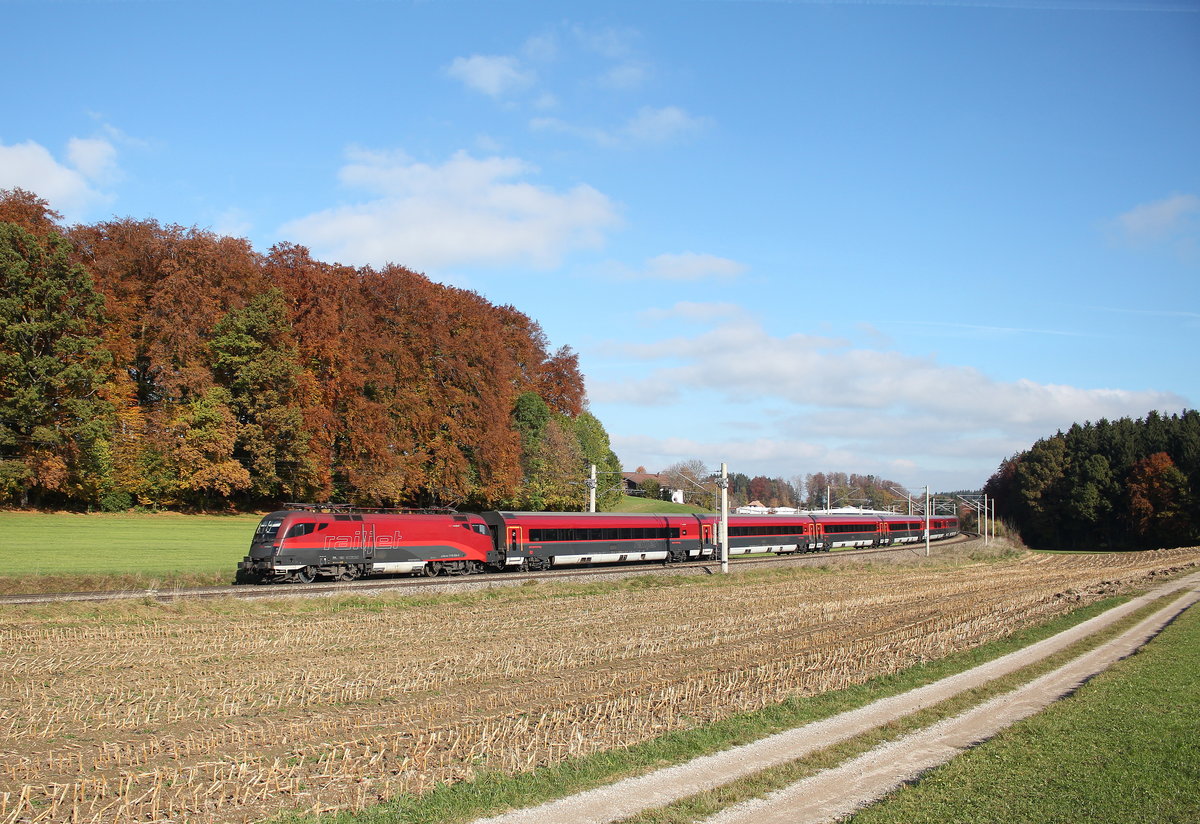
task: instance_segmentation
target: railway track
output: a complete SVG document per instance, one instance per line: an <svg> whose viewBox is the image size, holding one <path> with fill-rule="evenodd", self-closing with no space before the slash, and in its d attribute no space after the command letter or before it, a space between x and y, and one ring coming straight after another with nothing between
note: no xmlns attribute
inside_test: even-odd
<svg viewBox="0 0 1200 824"><path fill-rule="evenodd" d="M649 574L698 575L719 573L720 560L667 564L636 564L526 573L506 572L464 576L420 577L383 577L347 582L326 582L307 584L254 585L183 588L159 588L67 593L37 593L0 595L0 605L30 605L55 603L142 600L165 602L224 598L249 599L292 597L324 597L338 595L389 592L412 594L443 593L504 586L516 586L538 581L563 581L629 577ZM924 554L923 544L768 557L730 558L730 566L743 569L776 564L791 566L819 565L833 559L864 558ZM934 547L956 544L977 538L966 534L938 542Z"/></svg>

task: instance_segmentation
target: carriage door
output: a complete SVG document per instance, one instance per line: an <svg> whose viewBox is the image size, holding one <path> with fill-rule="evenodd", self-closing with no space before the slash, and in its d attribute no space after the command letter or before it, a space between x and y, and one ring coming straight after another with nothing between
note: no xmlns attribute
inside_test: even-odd
<svg viewBox="0 0 1200 824"><path fill-rule="evenodd" d="M702 524L701 545L702 550L706 546L713 545L712 525L708 523Z"/></svg>
<svg viewBox="0 0 1200 824"><path fill-rule="evenodd" d="M363 556L363 560L368 561L373 560L375 552L376 537L375 524L371 523L363 523L357 536L359 542L362 548Z"/></svg>
<svg viewBox="0 0 1200 824"><path fill-rule="evenodd" d="M508 544L508 550L514 552L519 552L522 547L522 528L518 526L509 526L507 538Z"/></svg>

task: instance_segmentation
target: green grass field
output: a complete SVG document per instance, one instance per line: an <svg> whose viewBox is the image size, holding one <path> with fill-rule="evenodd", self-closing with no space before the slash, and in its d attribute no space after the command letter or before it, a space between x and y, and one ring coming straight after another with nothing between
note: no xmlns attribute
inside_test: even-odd
<svg viewBox="0 0 1200 824"><path fill-rule="evenodd" d="M657 500L652 500L631 496L623 496L613 511L625 513L663 513L670 514L683 513L687 514L694 513L710 513L710 510L698 507Z"/></svg>
<svg viewBox="0 0 1200 824"><path fill-rule="evenodd" d="M896 824L900 822L1096 822L1150 822L1169 824L1200 821L1200 741L1197 737L1197 714L1200 710L1200 609L1193 607L1173 622L1143 650L1092 679L1071 696L923 777L920 781L850 819L855 824Z"/></svg>
<svg viewBox="0 0 1200 824"><path fill-rule="evenodd" d="M3 561L0 592L50 591L64 589L108 589L159 584L168 586L231 582L237 563L246 553L260 515L217 516L168 514L54 514L19 512L0 512L0 557Z"/></svg>

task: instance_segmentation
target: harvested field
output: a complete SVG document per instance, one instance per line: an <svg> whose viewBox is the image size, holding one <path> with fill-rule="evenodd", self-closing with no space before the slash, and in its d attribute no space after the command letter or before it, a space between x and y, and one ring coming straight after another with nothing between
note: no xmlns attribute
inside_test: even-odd
<svg viewBox="0 0 1200 824"><path fill-rule="evenodd" d="M472 776L477 769L519 770L647 738L801 695L834 689L985 642L1108 594L1142 586L1169 571L1200 565L1200 549L1099 555L1032 555L992 562L886 568L802 569L700 579L652 578L595 587L542 585L442 599L329 599L243 603L18 609L0 615L0 822L252 821L282 810L354 808Z"/></svg>

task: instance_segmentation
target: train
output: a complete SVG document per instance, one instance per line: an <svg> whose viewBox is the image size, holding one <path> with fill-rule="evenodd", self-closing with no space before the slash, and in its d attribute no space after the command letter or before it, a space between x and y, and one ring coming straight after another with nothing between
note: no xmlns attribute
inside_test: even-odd
<svg viewBox="0 0 1200 824"><path fill-rule="evenodd" d="M310 583L318 579L349 581L377 574L402 574L431 577L512 570L535 571L605 564L656 562L665 564L718 557L719 517L708 514L637 514L493 511L479 513L441 512L401 512L318 505L290 505L263 517L255 530L249 552L238 565L235 583ZM926 521L921 515L800 513L792 515L728 515L729 555L814 553L852 547L877 547L925 541ZM958 535L958 518L942 515L928 519L929 540L940 540Z"/></svg>

